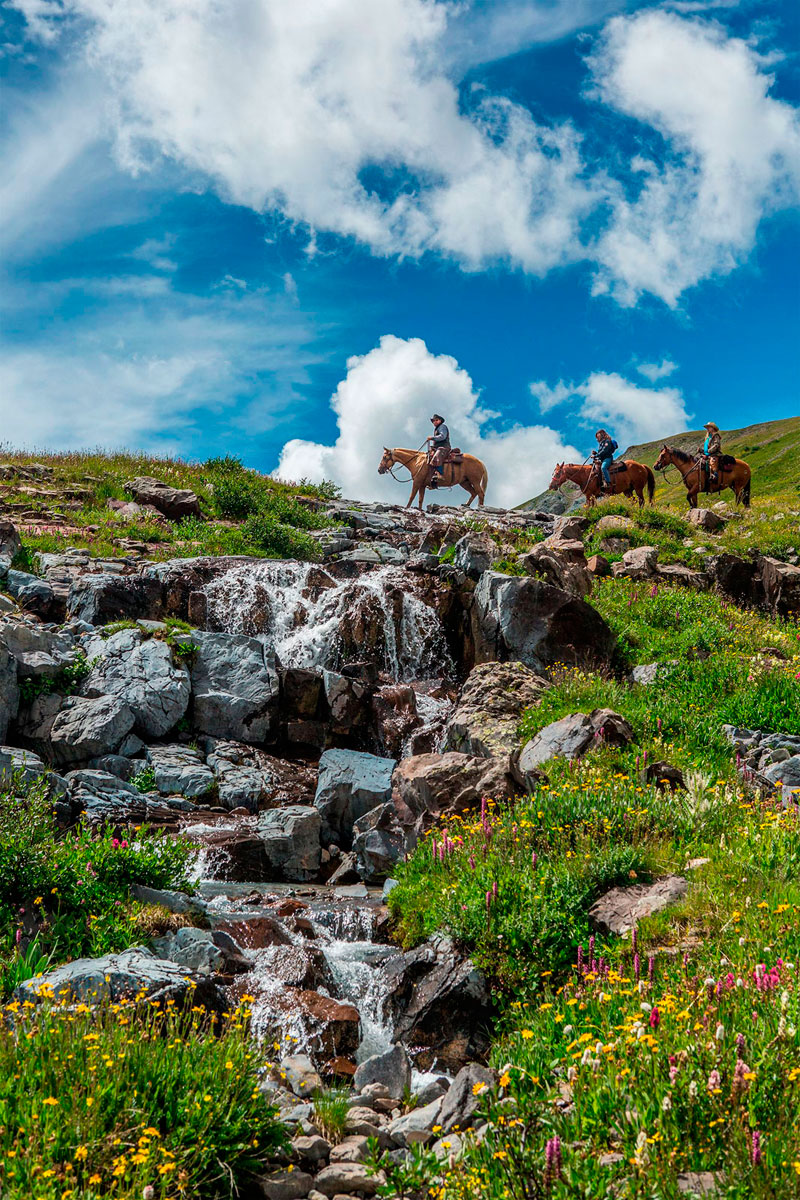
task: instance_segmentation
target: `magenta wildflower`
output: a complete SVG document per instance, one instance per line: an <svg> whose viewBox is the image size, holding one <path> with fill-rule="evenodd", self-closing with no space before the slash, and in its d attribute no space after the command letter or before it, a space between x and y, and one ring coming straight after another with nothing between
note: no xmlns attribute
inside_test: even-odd
<svg viewBox="0 0 800 1200"><path fill-rule="evenodd" d="M649 956L648 961L648 980L652 983L654 976L655 959L654 956Z"/></svg>
<svg viewBox="0 0 800 1200"><path fill-rule="evenodd" d="M752 1134L751 1147L751 1159L754 1166L758 1166L762 1162L761 1135L759 1130L754 1130Z"/></svg>
<svg viewBox="0 0 800 1200"><path fill-rule="evenodd" d="M638 980L640 976L640 958L637 952L634 956L634 974L636 979Z"/></svg>
<svg viewBox="0 0 800 1200"><path fill-rule="evenodd" d="M743 1056L746 1046L745 1038L743 1034L739 1033L736 1037L736 1046L737 1052L740 1057Z"/></svg>
<svg viewBox="0 0 800 1200"><path fill-rule="evenodd" d="M658 1029L660 1022L660 1014L658 1009L655 1005L650 1012L649 1022L651 1027L654 1031Z"/></svg>
<svg viewBox="0 0 800 1200"><path fill-rule="evenodd" d="M474 872L476 868L476 861L474 855L470 855L468 861L470 867Z"/></svg>
<svg viewBox="0 0 800 1200"><path fill-rule="evenodd" d="M545 1172L544 1177L545 1187L549 1189L555 1181L560 1180L562 1165L562 1155L560 1139L557 1134L546 1142L545 1155Z"/></svg>

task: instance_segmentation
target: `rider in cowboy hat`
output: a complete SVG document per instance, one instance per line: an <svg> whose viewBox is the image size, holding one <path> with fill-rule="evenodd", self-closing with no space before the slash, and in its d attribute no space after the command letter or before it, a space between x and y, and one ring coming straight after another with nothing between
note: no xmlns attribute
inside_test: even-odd
<svg viewBox="0 0 800 1200"><path fill-rule="evenodd" d="M698 448L698 454L707 468L709 477L709 484L718 483L719 461L721 454L721 436L719 428L714 422L707 422L703 427L706 431L706 436L702 446Z"/></svg>
<svg viewBox="0 0 800 1200"><path fill-rule="evenodd" d="M597 431L595 436L599 447L591 453L595 464L599 464L602 475L604 486L602 490L607 494L612 494L612 488L610 474L610 468L615 450L618 448L617 443L606 430L601 428Z"/></svg>
<svg viewBox="0 0 800 1200"><path fill-rule="evenodd" d="M435 413L431 418L434 428L434 434L425 439L429 445L430 478L428 486L434 489L438 486L437 474L443 477L443 466L451 449L449 431L443 417Z"/></svg>

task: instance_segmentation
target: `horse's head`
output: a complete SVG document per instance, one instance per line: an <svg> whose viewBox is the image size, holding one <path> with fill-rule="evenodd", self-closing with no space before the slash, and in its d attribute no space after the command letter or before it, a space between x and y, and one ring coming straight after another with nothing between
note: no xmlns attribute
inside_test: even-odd
<svg viewBox="0 0 800 1200"><path fill-rule="evenodd" d="M565 481L567 477L564 471L564 461L556 465L553 475L549 485L549 490L557 490Z"/></svg>
<svg viewBox="0 0 800 1200"><path fill-rule="evenodd" d="M668 446L664 444L657 460L654 465L654 470L663 470L672 462L672 458L670 450Z"/></svg>
<svg viewBox="0 0 800 1200"><path fill-rule="evenodd" d="M378 473L382 475L390 471L394 461L393 451L390 448L384 447L384 452L378 468Z"/></svg>

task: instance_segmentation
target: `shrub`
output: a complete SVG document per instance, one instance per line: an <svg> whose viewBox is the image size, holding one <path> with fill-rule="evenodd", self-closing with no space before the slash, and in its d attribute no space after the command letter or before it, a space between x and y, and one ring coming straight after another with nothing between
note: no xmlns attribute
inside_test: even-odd
<svg viewBox="0 0 800 1200"><path fill-rule="evenodd" d="M88 661L84 653L79 653L72 664L63 668L54 676L22 676L19 681L20 698L23 704L30 704L38 695L55 693L66 696L74 693L92 670L93 663Z"/></svg>

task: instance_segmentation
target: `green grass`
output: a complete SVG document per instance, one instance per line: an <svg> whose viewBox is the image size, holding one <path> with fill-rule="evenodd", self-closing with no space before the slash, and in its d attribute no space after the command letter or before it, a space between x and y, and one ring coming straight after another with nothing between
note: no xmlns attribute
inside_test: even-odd
<svg viewBox="0 0 800 1200"><path fill-rule="evenodd" d="M192 889L188 875L194 852L185 842L141 827L124 831L117 838L110 832L96 833L84 826L58 837L51 803L39 783L27 789L17 780L5 780L0 791L0 996L9 993L18 982L37 973L43 962L51 965L82 956L98 956L146 940L150 915L145 907L130 900L130 885L141 884L151 887Z"/></svg>
<svg viewBox="0 0 800 1200"><path fill-rule="evenodd" d="M19 490L30 483L21 477L0 481L0 500L25 510L60 513L68 522L62 531L58 526L22 534L23 550L16 564L20 569L35 570L35 554L63 552L68 547L87 548L96 557L115 557L127 553L123 539L147 544L149 556L156 559L202 555L243 554L264 557L290 557L313 561L320 557L316 542L308 533L331 524L315 507L339 494L334 484L283 483L244 467L239 460L231 457L195 464L176 459L97 451L71 454L17 453L4 448L0 450L2 462L24 467L34 461L53 467L53 478L32 484L45 492L55 491L55 496L31 497ZM140 475L153 476L175 487L193 489L200 502L202 517L171 523L148 517L125 521L107 508L108 500L131 500L124 483Z"/></svg>
<svg viewBox="0 0 800 1200"><path fill-rule="evenodd" d="M248 1009L241 1008L215 1033L204 1013L195 1007L188 1015L151 1008L142 1014L123 1004L93 1015L83 1004L74 1011L46 1004L32 1011L13 1003L0 1018L0 1192L6 1200L95 1200L112 1195L120 1200L233 1197L264 1168L264 1159L287 1144L285 1134L260 1086L260 1072L266 1065L257 1044L248 1033Z"/></svg>

